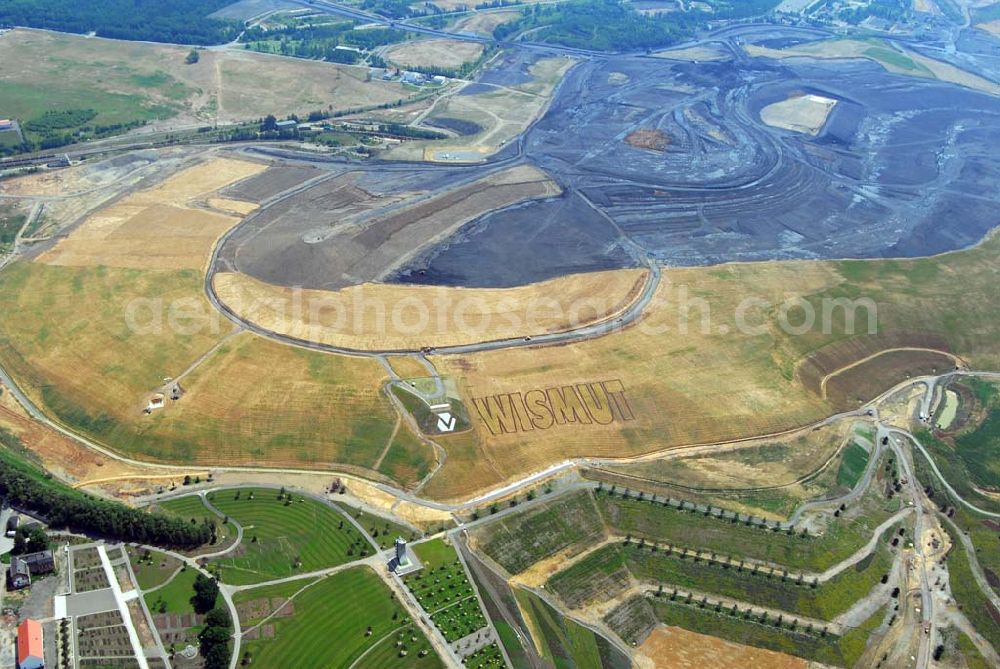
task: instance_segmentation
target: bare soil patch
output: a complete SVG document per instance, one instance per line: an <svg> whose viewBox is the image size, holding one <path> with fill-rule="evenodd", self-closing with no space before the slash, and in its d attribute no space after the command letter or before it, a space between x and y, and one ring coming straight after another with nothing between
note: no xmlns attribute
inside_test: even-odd
<svg viewBox="0 0 1000 669"><path fill-rule="evenodd" d="M637 148L661 152L666 150L670 142L669 138L662 130L645 128L636 130L625 137L626 143Z"/></svg>
<svg viewBox="0 0 1000 669"><path fill-rule="evenodd" d="M424 249L438 243L463 225L491 211L528 200L558 195L560 188L543 173L532 167L520 166L495 173L429 197L419 197L407 193L382 198L354 185L354 175L348 174L317 186L268 210L254 220L253 225L238 230L222 250L223 266L234 265L243 272L273 284L334 290L386 280ZM314 215L316 220L311 229L302 225ZM245 308L243 303L235 302L229 306Z"/></svg>
<svg viewBox="0 0 1000 669"><path fill-rule="evenodd" d="M824 395L824 380L841 370L886 350L905 348L938 350L946 353L951 351L948 343L942 336L913 332L889 332L884 334L858 336L820 348L802 360L797 366L796 375L806 388L819 395ZM881 390L885 390L900 379L896 379Z"/></svg>
<svg viewBox="0 0 1000 669"><path fill-rule="evenodd" d="M837 103L836 100L812 94L792 96L786 100L769 105L761 110L761 119L770 126L810 135L817 135L825 124L828 117Z"/></svg>
<svg viewBox="0 0 1000 669"><path fill-rule="evenodd" d="M806 660L785 654L726 641L715 637L699 634L675 627L662 626L655 629L640 647L638 652L650 663L646 665L658 669L701 669L705 667L716 667L720 669L805 669L810 665Z"/></svg>
<svg viewBox="0 0 1000 669"><path fill-rule="evenodd" d="M825 387L827 397L838 406L847 407L867 401L901 381L916 376L940 374L953 369L955 365L955 359L947 354L930 351L900 350L889 350L829 378Z"/></svg>

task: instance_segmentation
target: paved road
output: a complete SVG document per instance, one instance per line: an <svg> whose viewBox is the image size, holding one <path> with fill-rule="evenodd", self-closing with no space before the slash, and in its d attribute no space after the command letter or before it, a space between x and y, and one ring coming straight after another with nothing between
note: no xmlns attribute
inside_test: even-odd
<svg viewBox="0 0 1000 669"><path fill-rule="evenodd" d="M97 547L103 569L110 584L115 601L124 623L135 657L140 669L148 669L149 665L141 642L130 614L116 575L108 557L105 546L102 544Z"/></svg>

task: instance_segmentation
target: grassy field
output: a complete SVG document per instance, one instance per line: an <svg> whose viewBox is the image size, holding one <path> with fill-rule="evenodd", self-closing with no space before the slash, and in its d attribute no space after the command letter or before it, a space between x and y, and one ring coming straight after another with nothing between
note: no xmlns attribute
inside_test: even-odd
<svg viewBox="0 0 1000 669"><path fill-rule="evenodd" d="M622 491L613 493L607 487L593 495L589 492L576 492L484 525L472 531L471 544L526 583L542 583L569 560L613 535L629 537L633 540L714 554L736 560L750 559L814 573L823 571L846 559L868 542L874 530L900 508L898 499L885 499L877 484L873 486L839 518L832 520L820 536L776 530L729 517L718 518L718 508L712 513L679 509L679 500L675 496L667 506L665 497L644 496L641 500L634 492L625 497ZM607 578L590 578L587 566L573 565L580 578L571 577L572 584L564 588L568 599L577 604L587 601L605 591L623 587L628 579L619 562L605 560L615 552L606 548L583 559L605 565L599 571ZM558 574L551 578L555 588L560 578Z"/></svg>
<svg viewBox="0 0 1000 669"><path fill-rule="evenodd" d="M246 584L275 579L334 566L372 554L373 550L354 526L341 515L321 502L288 494L279 500L279 491L268 489L236 489L208 493L212 504L244 528L242 547L236 555L215 561L221 580L227 583Z"/></svg>
<svg viewBox="0 0 1000 669"><path fill-rule="evenodd" d="M560 614L536 595L526 589L515 589L515 596L521 612L530 628L535 644L543 658L560 666L575 669L602 669L603 664L597 638L594 633Z"/></svg>
<svg viewBox="0 0 1000 669"><path fill-rule="evenodd" d="M4 203L0 205L0 254L8 252L13 248L14 241L18 233L25 223L27 219L26 215L17 205Z"/></svg>
<svg viewBox="0 0 1000 669"><path fill-rule="evenodd" d="M869 452L863 447L853 442L846 447L837 474L837 481L838 485L851 489L857 484L864 472L868 464L869 458Z"/></svg>
<svg viewBox="0 0 1000 669"><path fill-rule="evenodd" d="M993 402L986 410L986 415L983 421L972 430L961 435L955 439L957 454L965 464L973 483L982 488L994 491L1000 489L1000 452L1000 406L996 406L997 402Z"/></svg>
<svg viewBox="0 0 1000 669"><path fill-rule="evenodd" d="M951 592L962 611L968 618L978 632L995 648L1000 647L1000 613L980 589L973 575L969 562L969 556L961 541L955 541L947 557L947 563L950 579Z"/></svg>
<svg viewBox="0 0 1000 669"><path fill-rule="evenodd" d="M141 550L128 545L126 548L137 582L138 587L144 591L164 584L181 567L181 562L175 558L155 550Z"/></svg>
<svg viewBox="0 0 1000 669"><path fill-rule="evenodd" d="M409 542L419 539L419 533L415 531L379 516L342 504L334 504L353 517L365 530L368 535L372 538L383 548L389 548L393 546L396 538L401 537Z"/></svg>
<svg viewBox="0 0 1000 669"><path fill-rule="evenodd" d="M437 669L444 666L421 631L409 624L405 611L395 600L394 595L372 570L366 567L356 567L319 580L292 598L293 615L276 615L265 623L273 639L262 633L252 640L244 640L243 648L250 653L254 666L268 667L291 666L329 666L350 667L364 655L363 665L402 669L419 668ZM244 608L255 600L270 601L273 597L287 598L307 584L303 582L270 588L255 589L241 593L236 602ZM331 606L351 613L351 615L331 615ZM241 617L241 624L254 623ZM408 652L400 658L401 648ZM397 639L403 643L396 647Z"/></svg>
<svg viewBox="0 0 1000 669"><path fill-rule="evenodd" d="M491 667L505 667L506 663L500 648L495 642L484 647L463 659L463 664L471 669L485 669Z"/></svg>
<svg viewBox="0 0 1000 669"><path fill-rule="evenodd" d="M203 519L207 518L221 522L205 505L200 495L192 494L156 503L156 506L168 513L187 519L192 519L199 522Z"/></svg>
<svg viewBox="0 0 1000 669"><path fill-rule="evenodd" d="M189 567L179 572L164 586L155 591L145 595L146 603L152 613L165 613L178 614L193 613L194 609L191 600L195 593L193 587L198 571Z"/></svg>
<svg viewBox="0 0 1000 669"><path fill-rule="evenodd" d="M220 345L229 330L203 296L201 271L221 226L207 234L202 219L184 217L189 202L261 169L259 165L224 160L183 171L158 186L134 194L97 213L38 262L16 264L0 274L0 359L34 400L63 423L123 453L155 460L178 462L266 462L291 466L374 466L388 442L396 415L379 389L387 374L376 361L311 353L243 335ZM434 453L401 430L384 467L410 485L425 474ZM151 395L210 351L182 382L185 396L149 417L141 413ZM166 235L179 218L200 229L167 245L155 233ZM176 209L173 218L148 217L148 210ZM132 265L179 265L188 269L138 269ZM226 228L238 219L213 215ZM111 228L123 233L105 238Z"/></svg>
<svg viewBox="0 0 1000 669"><path fill-rule="evenodd" d="M207 123L258 119L270 113L281 116L321 109L334 110L395 101L410 96L397 82L365 81L367 69L306 60L266 56L240 50L202 50L198 64L184 63L190 48L101 39L18 29L0 37L0 57L7 65L0 77L0 94L6 115L26 122L40 117L43 112L53 110L95 110L97 114L90 123L102 125L170 119L171 124Z"/></svg>
<svg viewBox="0 0 1000 669"><path fill-rule="evenodd" d="M397 433L378 468L378 472L397 482L405 488L413 487L427 476L436 460L436 456L431 446L422 441L404 424L400 428Z"/></svg>
<svg viewBox="0 0 1000 669"><path fill-rule="evenodd" d="M214 543L196 550L188 554L195 556L201 553L218 551L228 547L237 541L238 531L232 521L218 516L204 505L202 498L198 495L189 495L155 503L154 508L161 510L169 514L176 515L195 524L207 519L216 524L216 539Z"/></svg>

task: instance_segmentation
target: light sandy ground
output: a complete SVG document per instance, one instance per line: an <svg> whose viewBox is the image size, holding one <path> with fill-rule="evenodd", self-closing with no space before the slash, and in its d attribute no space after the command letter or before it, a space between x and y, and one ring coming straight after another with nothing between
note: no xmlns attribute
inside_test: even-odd
<svg viewBox="0 0 1000 669"><path fill-rule="evenodd" d="M935 14L940 14L940 11L933 0L913 0L913 7L914 11Z"/></svg>
<svg viewBox="0 0 1000 669"><path fill-rule="evenodd" d="M393 64L406 68L415 67L433 67L456 70L466 63L474 61L482 55L484 48L480 43L447 39L432 39L430 40L408 41L391 47L384 52L385 59Z"/></svg>
<svg viewBox="0 0 1000 669"><path fill-rule="evenodd" d="M267 329L304 339L352 348L392 350L451 345L561 331L605 319L625 308L640 293L647 271L638 269L574 275L511 289L475 289L383 284L365 284L335 292L284 288L267 284L241 273L221 273L214 276L218 297L238 314Z"/></svg>
<svg viewBox="0 0 1000 669"><path fill-rule="evenodd" d="M477 12L456 22L453 30L458 31L475 32L485 34L491 34L496 27L503 24L517 19L521 14L517 11L492 11L490 12Z"/></svg>
<svg viewBox="0 0 1000 669"><path fill-rule="evenodd" d="M805 669L810 665L806 660L789 655L739 644L673 627L662 626L655 629L638 650L640 657L640 666L652 669L702 669L708 667L715 669Z"/></svg>
<svg viewBox="0 0 1000 669"><path fill-rule="evenodd" d="M976 27L983 30L995 35L1000 36L1000 20L994 20L986 23L978 24Z"/></svg>
<svg viewBox="0 0 1000 669"><path fill-rule="evenodd" d="M655 57L674 60L689 61L709 62L725 60L729 60L729 55L720 49L702 46L658 51L651 55Z"/></svg>
<svg viewBox="0 0 1000 669"><path fill-rule="evenodd" d="M213 159L174 175L157 187L127 196L114 205L96 212L68 236L40 257L40 261L51 265L77 267L101 266L140 269L200 269L204 267L213 245L219 236L239 221L237 217L222 215L186 206L197 198L240 180L262 172L266 167L260 164L228 159Z"/></svg>
<svg viewBox="0 0 1000 669"><path fill-rule="evenodd" d="M397 502L395 497L379 489L374 485L358 480L352 480L348 485L349 493L371 507L387 513L392 513L414 524L421 525L440 522L445 523L451 520L451 515L446 512L406 502Z"/></svg>
<svg viewBox="0 0 1000 669"><path fill-rule="evenodd" d="M813 94L794 96L786 100L769 105L761 110L761 118L767 125L805 134L816 135L824 126L829 115L837 103L836 100Z"/></svg>
<svg viewBox="0 0 1000 669"><path fill-rule="evenodd" d="M258 205L254 203L223 198L208 198L206 202L212 208L228 213L244 216L253 212L258 209Z"/></svg>

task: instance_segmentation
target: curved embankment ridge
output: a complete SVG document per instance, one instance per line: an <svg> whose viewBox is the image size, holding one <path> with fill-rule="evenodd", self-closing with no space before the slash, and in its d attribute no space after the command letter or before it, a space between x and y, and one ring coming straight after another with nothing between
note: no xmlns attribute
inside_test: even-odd
<svg viewBox="0 0 1000 669"><path fill-rule="evenodd" d="M647 269L627 269L571 275L524 286L502 289L478 289L369 283L335 291L290 288L272 285L237 272L216 273L212 281L217 298L242 319L277 334L327 345L360 350L418 350L425 347L454 346L524 336L561 332L606 320L624 311L641 293L648 273Z"/></svg>
<svg viewBox="0 0 1000 669"><path fill-rule="evenodd" d="M870 393L868 387L879 378L903 378L943 372L952 367L965 365L962 358L951 352L951 346L943 336L925 333L900 331L858 336L828 345L810 354L798 363L795 374L803 386L823 399L828 400L839 406L847 406Z"/></svg>

